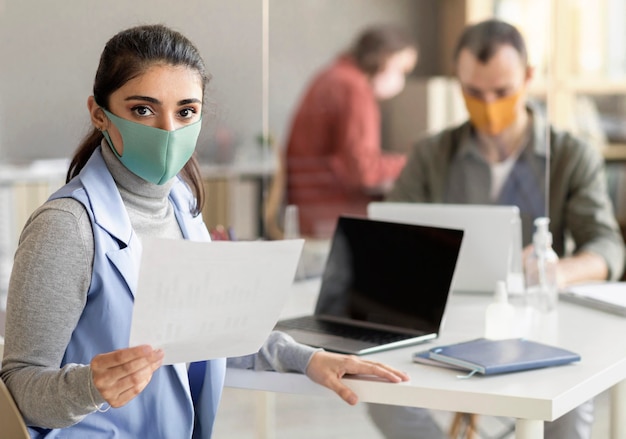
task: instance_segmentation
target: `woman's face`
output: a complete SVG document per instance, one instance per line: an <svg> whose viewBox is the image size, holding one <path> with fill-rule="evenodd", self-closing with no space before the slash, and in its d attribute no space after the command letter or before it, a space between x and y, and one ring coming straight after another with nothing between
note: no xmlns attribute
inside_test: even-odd
<svg viewBox="0 0 626 439"><path fill-rule="evenodd" d="M407 48L392 55L386 62L384 68L372 77L372 86L376 97L381 100L392 98L403 90L405 83L405 75L412 71L415 66L417 59L417 53L415 49L411 48Z"/></svg>
<svg viewBox="0 0 626 439"><path fill-rule="evenodd" d="M130 80L109 96L109 111L115 115L124 119L168 131L172 131L198 121L201 116L203 93L202 81L196 70L181 66L174 66L161 64L151 66L144 74ZM123 155L123 143L121 135L113 123L104 114L91 96L88 103L93 123L98 129L107 130L118 153Z"/></svg>

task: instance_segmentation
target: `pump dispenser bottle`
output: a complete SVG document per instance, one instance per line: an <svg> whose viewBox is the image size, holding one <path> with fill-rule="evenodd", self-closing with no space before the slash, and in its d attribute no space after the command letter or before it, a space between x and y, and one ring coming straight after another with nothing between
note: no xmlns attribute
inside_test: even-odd
<svg viewBox="0 0 626 439"><path fill-rule="evenodd" d="M497 281L494 294L494 301L487 306L485 317L485 338L490 339L505 339L513 337L513 327L515 320L515 308L508 301L508 296L505 281Z"/></svg>
<svg viewBox="0 0 626 439"><path fill-rule="evenodd" d="M558 288L556 278L556 273L558 257L552 248L552 235L549 230L549 218L541 217L534 220L535 228L535 232L533 236L533 252L529 254L525 261L524 267L526 284L526 304L543 313L555 311L558 299Z"/></svg>

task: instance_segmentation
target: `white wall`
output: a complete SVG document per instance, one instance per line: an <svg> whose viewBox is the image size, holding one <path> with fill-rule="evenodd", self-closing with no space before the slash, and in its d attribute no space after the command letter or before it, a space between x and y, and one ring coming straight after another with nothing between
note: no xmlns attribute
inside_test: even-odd
<svg viewBox="0 0 626 439"><path fill-rule="evenodd" d="M207 98L209 102L199 143L199 152L207 158L215 159L215 128L220 127L221 138L231 138L234 145L254 146L255 136L261 132L262 0L188 0L181 2L158 0L108 0L100 2L73 0L58 2L34 0L0 0L0 160L12 161L70 156L89 127L86 106L100 54L105 42L118 31L131 25L159 22L181 31L198 46L213 77ZM419 37L422 48L418 70L429 72L429 44L422 36L434 33L436 0L269 0L270 15L270 126L274 135L281 141L294 108L304 88L315 72L345 48L366 24L397 21Z"/></svg>
<svg viewBox="0 0 626 439"><path fill-rule="evenodd" d="M261 128L261 2L246 0L188 0L181 2L150 0L108 0L100 2L69 0L58 2L31 0L4 0L0 13L0 159L17 160L37 158L66 157L72 154L88 127L86 104L101 51L107 40L118 31L135 24L163 23L181 31L197 45L213 78L208 96L209 106L199 144L200 149L208 147L212 134L211 130L217 122L233 129L242 140L251 138Z"/></svg>

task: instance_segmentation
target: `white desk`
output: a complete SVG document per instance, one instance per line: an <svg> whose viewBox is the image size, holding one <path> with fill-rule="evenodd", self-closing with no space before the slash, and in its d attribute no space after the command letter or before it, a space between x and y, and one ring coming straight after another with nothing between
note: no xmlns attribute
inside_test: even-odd
<svg viewBox="0 0 626 439"><path fill-rule="evenodd" d="M410 382L397 384L361 379L345 379L346 383L359 395L360 401L422 407L436 409L516 418L516 438L521 439L543 439L543 422L554 420L587 400L612 387L612 439L626 438L626 408L624 395L626 391L626 318L561 302L554 327L543 336L535 339L560 346L580 353L582 361L577 364L489 377L476 376L466 380L456 379L457 372L442 368L411 363L411 353L417 349L466 340L482 336L485 308L490 300L489 296L452 294L446 316L446 322L440 339L415 347L394 350L366 356L408 372L411 377ZM290 393L337 396L330 391L311 382L303 375L228 369L225 385L230 387ZM311 281L295 285L293 295L284 312L285 317L311 312L316 298L318 282Z"/></svg>

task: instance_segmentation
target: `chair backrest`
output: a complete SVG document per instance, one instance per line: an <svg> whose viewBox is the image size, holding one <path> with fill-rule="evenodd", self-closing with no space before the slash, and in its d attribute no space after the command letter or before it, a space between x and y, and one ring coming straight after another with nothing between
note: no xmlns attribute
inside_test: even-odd
<svg viewBox="0 0 626 439"><path fill-rule="evenodd" d="M9 391L4 382L0 378L0 439L31 439L24 421Z"/></svg>
<svg viewBox="0 0 626 439"><path fill-rule="evenodd" d="M264 224L266 237L273 240L284 239L284 231L281 220L284 210L286 186L286 170L285 159L282 154L278 153L278 161L277 168L271 182L270 187L265 202L263 213Z"/></svg>

